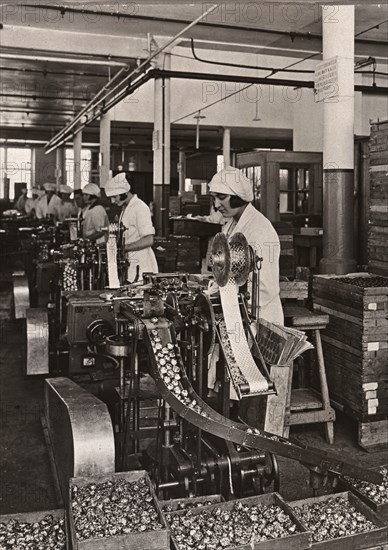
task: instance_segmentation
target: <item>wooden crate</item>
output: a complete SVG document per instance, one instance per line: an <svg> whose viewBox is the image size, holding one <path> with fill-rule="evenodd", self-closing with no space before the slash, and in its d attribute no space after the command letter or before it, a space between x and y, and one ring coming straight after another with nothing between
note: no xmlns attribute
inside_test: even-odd
<svg viewBox="0 0 388 550"><path fill-rule="evenodd" d="M62 508L59 509L50 510L44 511L39 511L19 513L0 515L0 523L6 523L12 520L27 523L33 523L41 521L44 517L48 515L52 515L54 519L65 519L64 527L66 536L66 544L65 546L66 550L70 550L70 537L68 531L68 525L66 511Z"/></svg>
<svg viewBox="0 0 388 550"><path fill-rule="evenodd" d="M313 304L315 310L329 315L330 320L328 326L322 332L323 349L330 396L337 403L351 416L363 422L386 419L388 414L388 278L382 278L382 286L377 287L363 288L341 281L344 276L322 275L313 277ZM374 274L362 273L346 274L347 279L358 278L372 278Z"/></svg>
<svg viewBox="0 0 388 550"><path fill-rule="evenodd" d="M73 550L168 550L170 547L170 534L154 490L147 473L141 470L125 472L116 473L105 476L100 476L71 478L69 484L69 523L72 546ZM96 484L119 479L124 479L129 482L136 481L144 477L150 490L153 500L154 505L158 513L159 520L163 527L157 530L126 534L114 535L109 537L99 538L95 538L79 541L77 540L71 503L72 489L75 485L83 487L92 483Z"/></svg>
<svg viewBox="0 0 388 550"><path fill-rule="evenodd" d="M388 528L380 518L369 507L350 491L346 491L341 493L332 494L300 500L290 502L289 504L292 509L306 504L311 505L318 502L324 502L332 498L343 498L349 502L353 507L376 525L376 529L367 532L355 534L319 542L312 542L311 548L315 550L361 550L373 547L387 542L388 538Z"/></svg>
<svg viewBox="0 0 388 550"><path fill-rule="evenodd" d="M203 503L210 502L213 504L217 503L224 502L224 497L219 494L214 494L212 495L206 495L188 498L183 498L164 500L160 500L159 503L163 513L168 513L184 509L187 505L191 508L196 507L202 507ZM165 508L167 506L171 509L166 512Z"/></svg>
<svg viewBox="0 0 388 550"><path fill-rule="evenodd" d="M388 431L388 419L381 419L383 420L378 420L366 422L359 422L358 427L358 442L361 447L370 452L387 449L388 445L387 435Z"/></svg>
<svg viewBox="0 0 388 550"><path fill-rule="evenodd" d="M287 513L298 528L298 532L292 535L278 539L271 539L264 541L236 547L228 547L224 550L302 550L310 548L311 540L311 534L298 519L288 505L277 492L268 494L213 504L213 505L190 509L193 516L197 515L205 511L210 512L218 508L224 510L232 510L237 502L241 502L246 505L251 506L260 504L269 506L274 505L278 506ZM172 546L175 550L179 548L173 536L171 536ZM171 513L174 515L181 515L186 512L183 510Z"/></svg>
<svg viewBox="0 0 388 550"><path fill-rule="evenodd" d="M369 205L369 219L368 242L367 248L369 269L375 273L383 275L388 275L388 207L386 206L388 198L388 183L387 162L388 140L388 121L371 124L371 134L369 144L369 179L370 185L369 192L370 196Z"/></svg>
<svg viewBox="0 0 388 550"><path fill-rule="evenodd" d="M387 524L388 522L388 503L378 503L368 496L361 490L355 487L352 482L341 477L339 481L339 486L342 490L351 491L362 501L373 510L374 510L379 517ZM380 467L376 468L372 469L379 472ZM387 468L388 466L384 466Z"/></svg>

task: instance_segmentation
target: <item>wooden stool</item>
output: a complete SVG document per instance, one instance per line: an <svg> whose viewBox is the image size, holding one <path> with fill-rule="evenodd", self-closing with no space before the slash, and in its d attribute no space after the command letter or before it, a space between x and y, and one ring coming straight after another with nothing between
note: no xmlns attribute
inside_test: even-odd
<svg viewBox="0 0 388 550"><path fill-rule="evenodd" d="M312 312L303 306L295 305L285 305L284 309L285 325L300 330L313 332L315 339L315 350L317 358L320 387L321 393L312 388L306 388L292 389L292 376L290 376L289 389L289 412L285 418L285 435L288 437L290 426L295 425L313 423L325 423L325 429L326 439L329 444L334 444L334 430L335 412L330 403L321 339L320 330L325 328L329 321L329 315Z"/></svg>

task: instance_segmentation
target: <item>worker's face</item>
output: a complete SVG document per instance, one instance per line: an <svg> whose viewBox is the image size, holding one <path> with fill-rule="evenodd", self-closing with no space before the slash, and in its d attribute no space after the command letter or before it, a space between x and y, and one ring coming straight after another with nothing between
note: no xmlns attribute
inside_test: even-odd
<svg viewBox="0 0 388 550"><path fill-rule="evenodd" d="M121 195L119 194L120 195L111 196L111 202L116 205L118 206L122 206L126 202L127 196L126 194L124 198L122 194Z"/></svg>
<svg viewBox="0 0 388 550"><path fill-rule="evenodd" d="M84 197L82 194L78 193L77 192L74 196L74 201L77 207L82 208L82 207L84 204Z"/></svg>
<svg viewBox="0 0 388 550"><path fill-rule="evenodd" d="M89 195L91 194L84 193L83 196L83 202L86 206L87 205L91 204L96 197L93 195Z"/></svg>
<svg viewBox="0 0 388 550"><path fill-rule="evenodd" d="M227 194L215 193L210 193L213 200L214 209L222 214L226 218L231 218L235 216L239 211L241 207L233 208L230 205L230 201L231 195Z"/></svg>

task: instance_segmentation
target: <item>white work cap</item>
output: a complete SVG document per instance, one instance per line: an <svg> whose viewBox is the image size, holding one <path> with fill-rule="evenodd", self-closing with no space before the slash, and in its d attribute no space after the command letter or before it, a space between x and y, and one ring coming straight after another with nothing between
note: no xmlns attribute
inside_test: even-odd
<svg viewBox="0 0 388 550"><path fill-rule="evenodd" d="M34 195L34 194L39 196L40 197L45 192L37 187L33 187L31 190L32 195Z"/></svg>
<svg viewBox="0 0 388 550"><path fill-rule="evenodd" d="M60 193L69 194L71 194L73 192L73 188L68 185L62 184L61 184L59 188Z"/></svg>
<svg viewBox="0 0 388 550"><path fill-rule="evenodd" d="M110 197L118 195L129 192L131 188L130 184L127 180L124 172L119 173L109 180L105 186L105 193L107 197Z"/></svg>
<svg viewBox="0 0 388 550"><path fill-rule="evenodd" d="M43 187L45 191L51 191L55 192L56 190L56 184L54 183L47 182L43 184Z"/></svg>
<svg viewBox="0 0 388 550"><path fill-rule="evenodd" d="M253 186L249 179L243 174L243 172L236 168L228 165L225 169L223 169L215 174L209 184L209 191L211 192L230 195L234 195L239 197L246 202L250 202L254 199Z"/></svg>
<svg viewBox="0 0 388 550"><path fill-rule="evenodd" d="M83 187L82 191L84 194L93 195L99 197L100 195L100 189L98 185L93 183L89 183Z"/></svg>

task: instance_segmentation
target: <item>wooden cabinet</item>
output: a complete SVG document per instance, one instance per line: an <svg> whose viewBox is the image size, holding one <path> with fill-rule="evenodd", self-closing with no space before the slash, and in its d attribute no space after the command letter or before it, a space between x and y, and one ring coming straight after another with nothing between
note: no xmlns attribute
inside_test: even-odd
<svg viewBox="0 0 388 550"><path fill-rule="evenodd" d="M299 216L322 215L322 190L323 186L322 169L322 153L314 153L286 151L254 151L237 154L237 167L243 170L252 182L254 193L254 204L267 217L272 221L289 220Z"/></svg>

